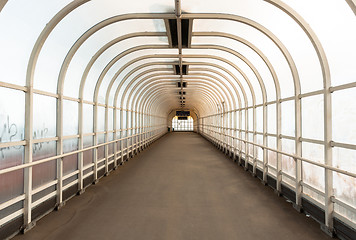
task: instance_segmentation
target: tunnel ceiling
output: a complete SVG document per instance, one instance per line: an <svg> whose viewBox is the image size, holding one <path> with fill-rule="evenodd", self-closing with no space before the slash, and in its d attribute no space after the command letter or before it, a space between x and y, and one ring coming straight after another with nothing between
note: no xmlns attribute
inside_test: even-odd
<svg viewBox="0 0 356 240"><path fill-rule="evenodd" d="M2 37L3 52L9 57L0 60L5 71L1 71L1 78L23 86L33 86L38 92L110 106L134 110L146 104L148 108L165 115L174 109L184 108L193 110L203 116L208 113L257 106L336 85L354 80L356 68L345 68L344 64L355 58L355 51L349 51L349 45L354 43L356 34L349 31L355 24L354 18L355 6L353 1L323 3L323 11L319 11L322 17L315 18L314 6L304 7L318 3L273 0L233 1L182 1L111 1L63 1L57 2L39 1L34 4L24 1L1 1L2 19L1 31L11 32L12 47L8 49L8 36ZM328 14L343 10L339 17L330 19ZM339 44L340 37L346 34L349 38L342 38L344 44ZM333 59L331 67L325 53ZM342 23L345 28L338 28L336 23ZM11 29L16 23L19 28ZM13 67L19 67L14 74ZM334 77L340 74L345 78Z"/></svg>

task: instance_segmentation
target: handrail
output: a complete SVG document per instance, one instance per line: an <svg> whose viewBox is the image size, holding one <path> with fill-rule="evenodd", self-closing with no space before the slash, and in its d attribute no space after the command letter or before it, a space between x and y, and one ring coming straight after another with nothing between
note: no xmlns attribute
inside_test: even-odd
<svg viewBox="0 0 356 240"><path fill-rule="evenodd" d="M82 149L54 156L42 159L34 162L28 163L23 164L3 169L0 170L0 175L14 171L34 166L47 162L66 157L72 155L76 154L93 149L108 145L114 143L118 142L144 134L152 132L165 127L167 126L165 125L161 127L153 130L140 133L129 136L111 141Z"/></svg>
<svg viewBox="0 0 356 240"><path fill-rule="evenodd" d="M284 155L288 156L294 159L294 161L299 160L330 170L346 175L351 177L356 178L356 173L353 173L343 170L330 166L320 163L304 158L299 156L281 151L262 145L245 140L234 136L219 132L210 129L206 131L211 131L221 135L229 137L243 142L249 144L271 151Z"/></svg>

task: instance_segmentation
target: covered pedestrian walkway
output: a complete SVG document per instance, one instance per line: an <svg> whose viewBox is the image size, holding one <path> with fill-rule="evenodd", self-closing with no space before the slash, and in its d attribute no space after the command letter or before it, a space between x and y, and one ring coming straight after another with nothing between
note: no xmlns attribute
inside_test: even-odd
<svg viewBox="0 0 356 240"><path fill-rule="evenodd" d="M38 221L36 228L25 234L17 236L14 240L63 239L69 240L76 239L142 239L149 240L164 239L177 240L204 239L208 240L225 239L240 239L249 240L262 239L266 240L273 239L307 240L312 239L325 240L329 239L320 229L319 225L313 220L293 210L290 204L283 198L278 198L271 188L267 188L216 149L211 147L210 143L197 134L193 133L172 133L166 135L153 144L148 150L129 161L98 184L88 189L86 193L68 202L64 209L51 214Z"/></svg>
<svg viewBox="0 0 356 240"><path fill-rule="evenodd" d="M133 238L151 231L150 225L163 237L211 236L220 239L243 233L248 237L280 234L286 237L295 226L293 236L322 239L310 226L317 224L326 236L356 240L356 0L71 0L0 0L0 239L10 239L19 234L18 238L41 234L40 223L46 218L65 215L48 224L57 229L53 236L83 234L76 230L62 231L62 219L68 219L70 229L77 227L68 216L88 216L81 220L91 224L98 223L129 224L136 231L122 230L121 234L136 234ZM95 202L93 213L81 207L74 211L70 206L81 199L89 206ZM290 228L281 224L281 219L289 219ZM215 151L213 145L225 155L225 159ZM130 221L126 222L121 218L120 211ZM113 201L130 203L115 205ZM103 214L94 209L101 207Z"/></svg>

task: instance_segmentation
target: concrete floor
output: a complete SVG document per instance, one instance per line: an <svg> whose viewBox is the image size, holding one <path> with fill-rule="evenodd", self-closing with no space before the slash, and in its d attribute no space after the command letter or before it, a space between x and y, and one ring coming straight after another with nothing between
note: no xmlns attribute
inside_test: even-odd
<svg viewBox="0 0 356 240"><path fill-rule="evenodd" d="M98 184L87 188L85 193L70 200L60 211L51 213L37 222L37 226L24 235L15 236L14 240L51 239L122 239L127 240L136 239L143 240L158 239L180 240L200 239L241 239L245 240L268 239L316 239L320 240L329 239L320 229L319 224L294 210L291 204L283 198L276 196L271 188L263 186L260 181L227 158L199 135L192 133L176 133L168 134L123 166L106 177L102 178Z"/></svg>

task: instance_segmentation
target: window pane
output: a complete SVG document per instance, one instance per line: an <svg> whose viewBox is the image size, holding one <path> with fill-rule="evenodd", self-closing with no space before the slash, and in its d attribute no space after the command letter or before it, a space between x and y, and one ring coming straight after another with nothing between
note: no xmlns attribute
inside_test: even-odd
<svg viewBox="0 0 356 240"><path fill-rule="evenodd" d="M7 142L20 141L24 139L25 112L25 95L23 92L15 90L0 87L0 143Z"/></svg>
<svg viewBox="0 0 356 240"><path fill-rule="evenodd" d="M63 100L63 134L64 136L69 135L77 135L78 133L78 102L69 101L67 100ZM84 118L85 119L84 122L87 120Z"/></svg>
<svg viewBox="0 0 356 240"><path fill-rule="evenodd" d="M35 94L33 102L34 104L34 111L33 116L34 120L33 124L34 134L34 139L46 138L51 137L56 137L56 110L57 106L55 98Z"/></svg>
<svg viewBox="0 0 356 240"><path fill-rule="evenodd" d="M324 96L322 95L317 95L310 97L302 98L302 136L306 138L314 139L323 140L324 136L324 100L323 102Z"/></svg>

